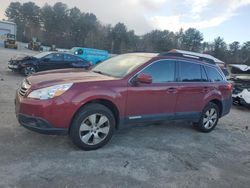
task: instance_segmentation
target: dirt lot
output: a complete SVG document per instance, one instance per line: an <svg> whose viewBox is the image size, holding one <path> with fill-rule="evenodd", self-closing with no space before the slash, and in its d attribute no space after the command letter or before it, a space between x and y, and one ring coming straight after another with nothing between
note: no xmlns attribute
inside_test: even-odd
<svg viewBox="0 0 250 188"><path fill-rule="evenodd" d="M135 126L117 131L110 143L100 150L86 152L78 149L73 145L67 136L49 136L37 134L19 126L14 113L14 95L19 83L24 77L12 72L7 69L7 61L14 55L22 53L32 53L28 51L19 51L0 48L0 171L0 187L99 187L220 187L249 187L250 183L250 127L248 128L250 120L250 110L242 107L233 107L230 114L221 119L216 129L208 134L196 132L188 122L171 122L166 124L146 126Z"/></svg>

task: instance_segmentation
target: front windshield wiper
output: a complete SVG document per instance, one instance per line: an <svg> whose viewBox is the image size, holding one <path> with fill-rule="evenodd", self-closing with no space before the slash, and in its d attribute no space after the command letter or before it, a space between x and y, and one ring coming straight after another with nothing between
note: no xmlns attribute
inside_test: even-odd
<svg viewBox="0 0 250 188"><path fill-rule="evenodd" d="M107 73L105 73L101 71L93 71L93 72L104 75L113 77L113 76Z"/></svg>

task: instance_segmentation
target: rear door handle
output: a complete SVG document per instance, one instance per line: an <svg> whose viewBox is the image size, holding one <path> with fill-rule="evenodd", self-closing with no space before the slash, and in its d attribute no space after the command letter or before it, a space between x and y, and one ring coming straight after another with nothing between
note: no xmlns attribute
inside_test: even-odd
<svg viewBox="0 0 250 188"><path fill-rule="evenodd" d="M177 91L177 88L172 87L167 89L167 93L177 93L178 89Z"/></svg>

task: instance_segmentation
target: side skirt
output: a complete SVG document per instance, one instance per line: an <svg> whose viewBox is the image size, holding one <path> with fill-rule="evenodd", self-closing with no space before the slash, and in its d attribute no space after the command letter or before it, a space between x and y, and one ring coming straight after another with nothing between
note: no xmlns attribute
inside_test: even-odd
<svg viewBox="0 0 250 188"><path fill-rule="evenodd" d="M179 112L175 113L167 113L148 115L143 115L131 116L120 119L120 124L118 128L122 127L123 125L140 124L142 123L145 124L159 122L169 121L182 120L186 120L196 122L198 122L200 118L201 114L201 112Z"/></svg>

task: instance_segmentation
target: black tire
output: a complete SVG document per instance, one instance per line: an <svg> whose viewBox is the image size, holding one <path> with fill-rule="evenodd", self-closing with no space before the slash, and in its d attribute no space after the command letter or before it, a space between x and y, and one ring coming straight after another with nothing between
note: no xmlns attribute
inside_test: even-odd
<svg viewBox="0 0 250 188"><path fill-rule="evenodd" d="M220 111L217 105L211 102L207 104L203 110L200 118L199 122L195 124L195 126L199 131L207 133L212 131L216 126L218 122L219 118ZM216 114L216 118L215 119L211 118L211 121L207 123L209 124L204 123L205 119L208 119L207 113L212 112L212 109L214 109L214 114Z"/></svg>
<svg viewBox="0 0 250 188"><path fill-rule="evenodd" d="M111 138L113 134L115 127L116 122L113 113L108 108L103 105L99 104L88 104L82 108L75 116L73 120L72 124L70 128L70 132L69 134L72 141L75 145L84 150L94 150L103 147ZM82 124L85 124L85 120L88 121L89 116L97 114L105 116L108 120L109 126L109 130L105 137L104 136L103 140L96 144L84 143L85 142L81 139L85 136L90 134L92 135L88 138L88 142L91 142L91 138L93 139L93 143L94 143L94 137L95 139L94 133L93 133L90 133L94 130L89 130L85 132L87 133L82 135L82 132L80 132L80 128ZM95 133L96 134L98 135L100 132L99 133ZM92 127L91 125L88 126ZM97 121L96 124L98 124Z"/></svg>
<svg viewBox="0 0 250 188"><path fill-rule="evenodd" d="M36 72L36 68L33 66L28 66L22 69L22 72L25 76L29 76L35 73Z"/></svg>

